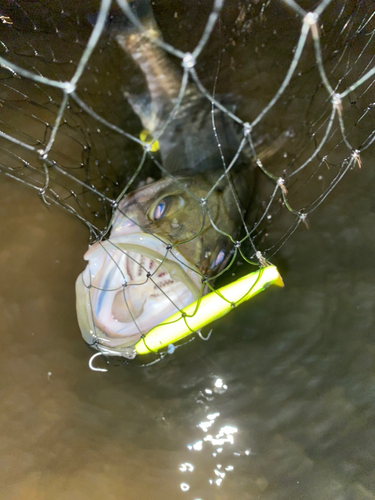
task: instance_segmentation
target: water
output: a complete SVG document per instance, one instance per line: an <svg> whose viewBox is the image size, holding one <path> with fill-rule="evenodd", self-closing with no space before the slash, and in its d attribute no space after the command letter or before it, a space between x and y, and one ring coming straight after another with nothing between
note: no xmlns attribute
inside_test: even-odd
<svg viewBox="0 0 375 500"><path fill-rule="evenodd" d="M279 267L285 282L285 289L270 289L216 324L210 342L192 341L160 363L146 368L111 365L107 374L90 372L86 363L92 352L81 339L74 308L74 281L85 265L82 258L87 246L87 233L81 224L61 211L44 207L33 191L2 177L0 187L1 246L0 253L0 327L2 338L0 437L0 470L3 499L10 500L120 499L127 498L227 500L233 498L271 500L369 500L375 498L374 449L375 394L374 331L375 265L373 260L375 209L371 186L375 185L371 154L366 155L363 168L350 171L345 180L310 219L310 231L301 226L273 260Z"/></svg>
<svg viewBox="0 0 375 500"><path fill-rule="evenodd" d="M1 364L1 470L4 499L121 498L126 494L126 498L234 498L371 499L374 491L374 308L375 280L372 254L374 211L372 197L363 195L373 176L370 168L356 173L350 186L346 186L311 222L312 229L296 234L278 257L290 267L283 272L286 288L270 290L218 323L208 344L196 340L157 365L147 368L111 367L107 374L92 373L85 364L91 352L81 340L75 317L73 288L86 244L86 234L77 222L54 210L48 211L31 192L3 179L1 186L1 323L3 360ZM232 443L216 444L205 440L201 451L186 448L229 425L236 428ZM207 414L215 421L206 433L196 425L209 421ZM226 473L220 487L207 481L219 479L214 470ZM194 465L193 472L178 470L184 462ZM182 493L181 483L190 484L190 491ZM215 387L221 378L226 390Z"/></svg>

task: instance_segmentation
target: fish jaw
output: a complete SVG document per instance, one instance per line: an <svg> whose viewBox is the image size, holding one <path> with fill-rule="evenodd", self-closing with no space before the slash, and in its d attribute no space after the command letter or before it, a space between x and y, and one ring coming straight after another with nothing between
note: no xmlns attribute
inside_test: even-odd
<svg viewBox="0 0 375 500"><path fill-rule="evenodd" d="M85 269L78 277L76 283L76 305L78 320L82 335L86 342L96 348L119 349L132 346L147 332L175 313L196 300L201 293L202 287L201 275L176 249L166 250L167 244L151 235L139 231L123 234L92 245L83 257L89 262Z"/></svg>

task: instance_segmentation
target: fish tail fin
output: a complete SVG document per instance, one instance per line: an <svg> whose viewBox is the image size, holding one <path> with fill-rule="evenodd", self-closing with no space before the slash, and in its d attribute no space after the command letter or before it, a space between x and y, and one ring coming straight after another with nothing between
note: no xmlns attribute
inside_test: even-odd
<svg viewBox="0 0 375 500"><path fill-rule="evenodd" d="M146 31L152 30L151 31L159 32L157 25L152 9L150 0L134 0L130 2L126 1L126 7L124 10L117 6L111 10L107 20L106 31L110 36L115 37L120 34L130 33L138 29L137 25L141 24ZM99 14L88 14L86 17L88 22L94 26Z"/></svg>
<svg viewBox="0 0 375 500"><path fill-rule="evenodd" d="M126 24L122 26L122 30L127 29L133 29L137 27L135 22L133 22L132 16L136 16L135 17L134 21L139 21L146 30L150 30L159 32L155 18L152 9L150 0L132 0L134 1L128 2L129 12L128 20Z"/></svg>
<svg viewBox="0 0 375 500"><path fill-rule="evenodd" d="M128 18L126 23L118 24L114 32L115 38L120 46L133 60L144 75L147 85L147 92L134 95L128 92L126 96L129 103L142 122L143 126L153 135L162 128L172 110L179 93L181 85L181 74L166 55L159 42L162 41L162 35L155 20L150 0L135 0L127 5L127 12L122 13L123 19L128 12Z"/></svg>

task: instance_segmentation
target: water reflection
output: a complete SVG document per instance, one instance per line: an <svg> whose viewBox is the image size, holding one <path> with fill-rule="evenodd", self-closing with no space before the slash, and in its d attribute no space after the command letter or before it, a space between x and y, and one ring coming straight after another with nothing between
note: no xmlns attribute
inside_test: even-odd
<svg viewBox="0 0 375 500"><path fill-rule="evenodd" d="M206 482L213 487L220 487L228 474L234 471L236 458L242 456L248 456L251 454L250 450L241 451L238 447L235 437L238 432L238 428L234 425L230 425L226 419L220 418L220 411L215 411L220 403L219 398L228 390L228 386L220 376L212 376L210 386L199 392L195 400L202 407L198 417L203 419L195 425L201 431L201 435L195 441L188 444L187 449L191 452L192 456L190 462L180 463L179 470L187 476L186 480L180 484L181 490L185 492L192 490L194 493L194 475L192 474L196 468L195 463L197 451L205 453L205 470L210 469L206 474Z"/></svg>

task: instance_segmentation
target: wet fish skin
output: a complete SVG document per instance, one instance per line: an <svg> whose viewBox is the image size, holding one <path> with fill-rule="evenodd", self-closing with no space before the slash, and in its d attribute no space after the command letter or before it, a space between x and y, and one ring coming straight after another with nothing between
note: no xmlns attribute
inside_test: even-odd
<svg viewBox="0 0 375 500"><path fill-rule="evenodd" d="M140 11L143 16L141 20L146 32L141 32L137 28L129 26L129 21L116 17L112 31L112 35L126 54L132 58L146 81L146 91L136 96L125 90L125 96L144 126L153 136L158 138L163 167L171 173L190 169L202 171L214 168L224 170L218 147L218 140L228 165L238 148L243 131L222 111L212 106L209 100L199 91L194 83L188 80L182 100L174 110L180 93L182 80L182 72L161 47L155 44L153 40L162 40L162 35L157 25L148 0L139 0L131 4L135 12ZM220 96L227 107L233 108L233 102L226 96ZM213 131L213 120L217 131L217 138Z"/></svg>
<svg viewBox="0 0 375 500"><path fill-rule="evenodd" d="M148 35L128 27L122 33L119 22L116 28L116 40L123 49L134 61L142 72L147 82L148 95L135 96L127 93L126 97L141 120L143 125L154 136L158 136L163 167L179 181L180 185L168 177L141 188L122 200L119 209L146 231L156 235L173 245L180 245L179 250L203 275L211 275L219 269L214 264L218 252L223 251L225 256L224 265L228 260L233 244L229 238L221 234L213 227L198 200L205 198L224 171L224 164L228 165L236 153L240 143L239 129L226 114L217 108L213 109L211 104L192 83L188 82L183 98L178 108L174 110L181 87L181 73L162 49L151 41L156 38L163 39L148 1L142 0L131 4L135 12L142 11L142 23ZM243 210L249 207L254 186L254 169L246 154L241 154L226 181L220 183L210 195L206 205L213 223L224 233L236 238L241 224L241 218L234 199L233 190ZM158 221L153 217L152 210L167 197L173 206ZM216 137L213 128L213 120L216 128ZM190 195L182 186L195 195Z"/></svg>
<svg viewBox="0 0 375 500"><path fill-rule="evenodd" d="M160 180L143 185L121 199L115 213L109 239L92 245L85 255L88 265L76 281L77 313L82 334L87 343L102 351L127 352L143 334L198 298L208 287L202 285L202 277L213 280L229 261L242 224L242 217L251 203L254 186L254 167L246 153L241 152L229 173L224 171L238 151L242 136L231 119L219 109L213 109L211 103L190 81L187 85L182 100L178 101L181 85L181 74L162 49L153 44L144 33L115 21L114 35L121 48L135 61L145 78L148 90L139 95L131 95L125 91L125 96L143 124L159 142L161 161L165 174ZM142 22L153 38L161 36L150 9L145 9L146 0L141 0L142 11L147 13Z"/></svg>
<svg viewBox="0 0 375 500"><path fill-rule="evenodd" d="M232 193L226 184L220 183L207 200L206 204L202 206L200 200L204 198L217 179L217 173L214 169L206 172L190 175L175 175L175 180L168 177L142 187L124 198L119 205L112 235L116 234L117 219L125 218L135 222L141 227L144 232L152 234L162 239L166 244L177 245L179 250L190 263L203 275L210 276L225 264L230 256L233 244L228 236L222 235L213 227L210 220L225 233L232 235L237 235L239 223L238 210L232 198ZM235 185L238 194L242 199L250 191L249 185L244 182L239 176ZM155 219L155 214L165 202L166 207L162 217ZM215 264L215 260L220 252L224 252L220 267ZM194 193L195 198L188 192Z"/></svg>

